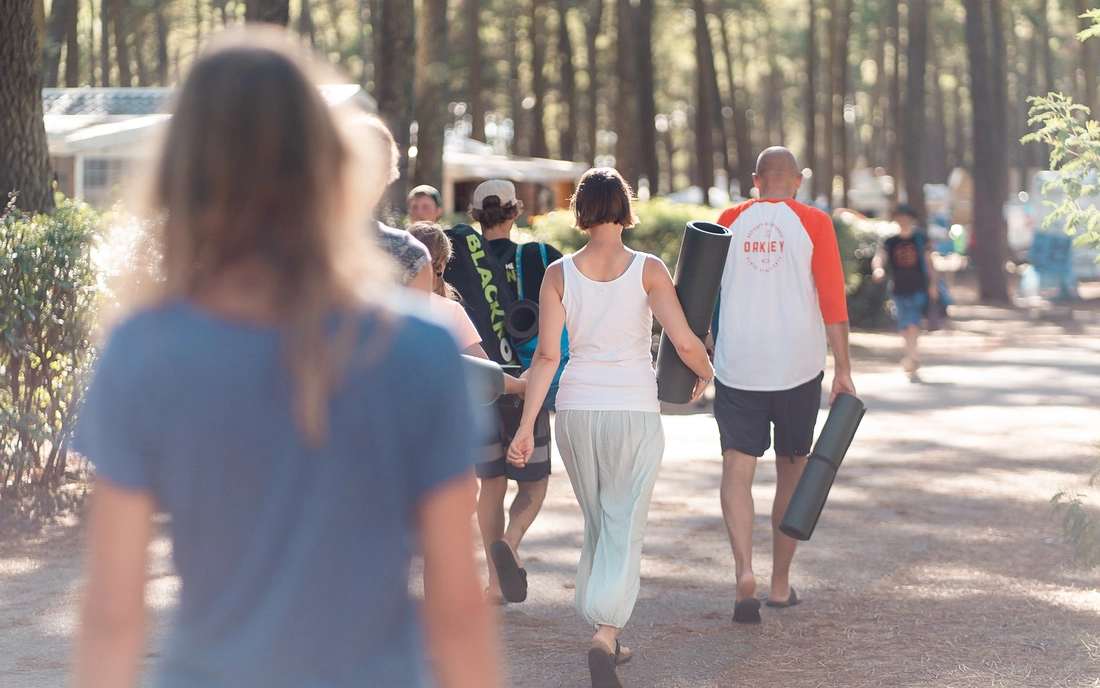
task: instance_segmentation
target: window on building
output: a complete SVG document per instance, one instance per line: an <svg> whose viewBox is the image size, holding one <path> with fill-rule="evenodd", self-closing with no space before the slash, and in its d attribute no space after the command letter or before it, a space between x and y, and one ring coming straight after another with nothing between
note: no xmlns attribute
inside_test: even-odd
<svg viewBox="0 0 1100 688"><path fill-rule="evenodd" d="M109 206L121 198L123 189L123 184L130 169L130 161L122 158L103 158L89 157L84 160L84 195L85 201L92 205L104 207Z"/></svg>

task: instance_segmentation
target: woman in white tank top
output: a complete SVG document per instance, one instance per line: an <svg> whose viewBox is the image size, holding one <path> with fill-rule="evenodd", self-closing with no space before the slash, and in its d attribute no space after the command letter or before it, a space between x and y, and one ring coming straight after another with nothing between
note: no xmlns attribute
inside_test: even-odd
<svg viewBox="0 0 1100 688"><path fill-rule="evenodd" d="M571 202L576 227L590 234L587 246L549 266L540 295L540 343L530 369L524 415L507 455L510 462L522 466L534 450L533 424L560 361L559 343L563 326L568 330L570 359L561 377L556 402L556 441L586 522L575 590L576 611L596 629L588 656L593 688L622 688L623 682L617 666L630 655L616 639L630 616L639 591L641 550L650 500L663 454L664 439L651 352L652 318L656 314L684 362L699 376L693 400L701 394L714 375L703 344L689 328L667 269L657 257L627 249L622 242L622 231L638 222L631 206L631 189L614 169L590 169L581 179Z"/></svg>

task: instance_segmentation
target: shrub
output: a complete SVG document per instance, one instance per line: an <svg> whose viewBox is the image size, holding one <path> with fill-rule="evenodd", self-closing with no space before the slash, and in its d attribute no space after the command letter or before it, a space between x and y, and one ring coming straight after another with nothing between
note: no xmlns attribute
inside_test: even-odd
<svg viewBox="0 0 1100 688"><path fill-rule="evenodd" d="M68 465L72 429L94 355L91 339L100 293L97 274L92 262L91 249L100 227L100 219L88 205L64 200L52 213L41 215L27 215L10 204L0 219L0 493L19 496L27 487L55 486L63 481Z"/></svg>
<svg viewBox="0 0 1100 688"><path fill-rule="evenodd" d="M878 221L863 218L849 212L838 212L833 219L847 283L847 304L850 324L855 327L874 328L880 327L888 317L886 306L889 291L885 282L875 283L872 279L872 260L878 248L881 239L878 229Z"/></svg>
<svg viewBox="0 0 1100 688"><path fill-rule="evenodd" d="M1073 548L1076 559L1089 568L1100 564L1100 515L1087 509L1082 500L1082 496L1070 489L1064 489L1056 494L1051 500L1055 515L1062 514L1063 539ZM1100 482L1100 464L1086 483L1090 487L1097 487ZM1100 443L1096 447L1100 451Z"/></svg>
<svg viewBox="0 0 1100 688"><path fill-rule="evenodd" d="M661 198L651 200L635 202L635 210L640 220L639 225L624 232L624 241L631 248L659 256L669 267L670 271L674 270L683 233L687 222L697 220L715 222L722 210L705 206L677 203ZM573 215L567 210L561 210L532 218L531 228L518 228L519 241L540 241L552 244L566 253L576 251L586 243L588 236L571 226Z"/></svg>

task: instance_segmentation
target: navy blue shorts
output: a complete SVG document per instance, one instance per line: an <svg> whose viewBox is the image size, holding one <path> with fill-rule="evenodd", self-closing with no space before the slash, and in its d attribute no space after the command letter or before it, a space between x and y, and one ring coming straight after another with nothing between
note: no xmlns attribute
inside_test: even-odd
<svg viewBox="0 0 1100 688"><path fill-rule="evenodd" d="M771 444L771 429L774 424L774 443L776 456L805 456L810 453L817 416L821 401L823 372L810 381L791 389L778 391L751 391L730 388L715 380L716 395L714 405L714 414L719 428L722 451L732 449L751 456L762 457Z"/></svg>
<svg viewBox="0 0 1100 688"><path fill-rule="evenodd" d="M497 400L496 409L499 414L500 422L488 439L483 450L483 458L475 464L475 471L478 478L494 478L503 477L520 482L537 482L549 476L551 471L551 450L550 443L551 435L549 411L543 408L536 417L534 431L535 447L532 455L524 467L514 466L506 461L506 452L519 426L523 409L522 401L516 395L503 395Z"/></svg>

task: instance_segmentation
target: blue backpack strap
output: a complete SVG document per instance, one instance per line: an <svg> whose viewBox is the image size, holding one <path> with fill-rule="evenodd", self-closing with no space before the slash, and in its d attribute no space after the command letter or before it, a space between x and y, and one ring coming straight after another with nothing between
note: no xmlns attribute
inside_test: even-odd
<svg viewBox="0 0 1100 688"><path fill-rule="evenodd" d="M540 242L538 245L539 247L543 265L544 269L548 266L548 256L545 244Z"/></svg>
<svg viewBox="0 0 1100 688"><path fill-rule="evenodd" d="M522 254L524 244L517 245L515 260L517 287L518 299L523 301L524 295L522 273Z"/></svg>

